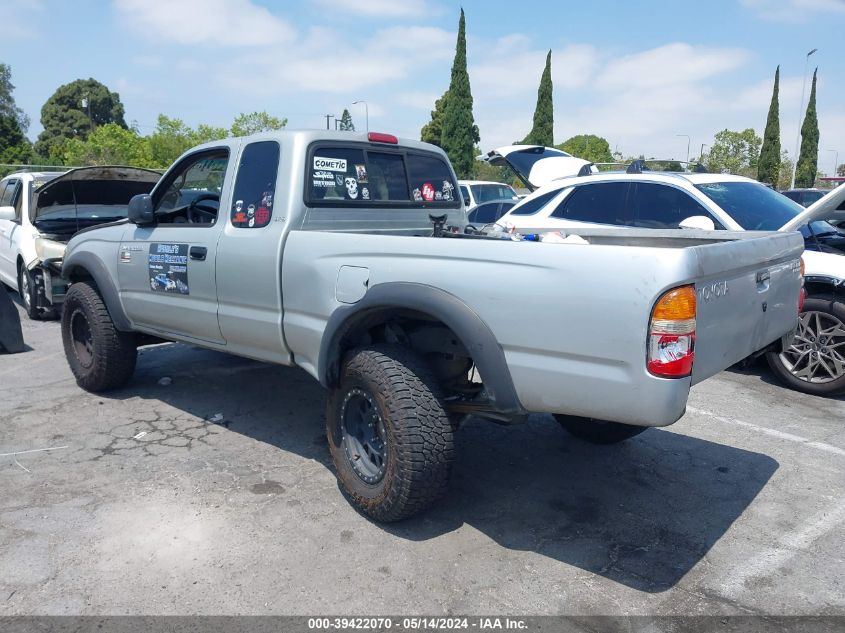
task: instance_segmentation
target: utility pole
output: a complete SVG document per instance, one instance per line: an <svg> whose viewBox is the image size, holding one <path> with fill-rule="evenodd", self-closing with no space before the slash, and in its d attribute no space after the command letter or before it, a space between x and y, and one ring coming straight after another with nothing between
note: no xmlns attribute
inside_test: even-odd
<svg viewBox="0 0 845 633"><path fill-rule="evenodd" d="M834 168L833 173L832 171L831 176L838 176L838 151L833 149L828 149L825 151L835 153Z"/></svg>
<svg viewBox="0 0 845 633"><path fill-rule="evenodd" d="M91 113L91 104L90 99L87 93L83 97L81 103L82 107L87 109L87 113L89 120L90 131L89 133L94 131L94 126L93 119Z"/></svg>
<svg viewBox="0 0 845 633"><path fill-rule="evenodd" d="M330 124L329 122L332 117L333 119L335 115L331 114L328 114L324 115L326 119L326 129L329 130L330 128Z"/></svg>

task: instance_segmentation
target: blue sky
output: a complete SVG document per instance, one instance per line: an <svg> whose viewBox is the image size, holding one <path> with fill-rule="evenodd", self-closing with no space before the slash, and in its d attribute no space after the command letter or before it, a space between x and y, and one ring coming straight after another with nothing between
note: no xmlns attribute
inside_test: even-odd
<svg viewBox="0 0 845 633"><path fill-rule="evenodd" d="M160 112L192 124L228 125L237 113L264 110L289 119L289 128L324 128L326 113L339 115L348 106L359 129L364 127L364 108L351 102L367 101L371 128L417 138L436 99L448 86L460 4L443 0L300 0L294 3L253 0L0 0L0 60L12 66L16 100L32 119L29 137L38 135L41 105L60 84L93 76L121 94L128 122L136 122L143 134L151 131ZM623 153L684 159L689 135L692 155L720 129L753 127L762 135L775 67L780 63L782 147L794 153L805 54L816 47L809 70L819 65L820 168L830 172L837 151L845 163L845 93L842 34L845 30L845 0L712 0L706 2L514 2L470 0L462 3L467 17L469 73L475 102L474 112L485 150L521 139L529 130L546 51L552 48L556 143L581 132L602 135Z"/></svg>

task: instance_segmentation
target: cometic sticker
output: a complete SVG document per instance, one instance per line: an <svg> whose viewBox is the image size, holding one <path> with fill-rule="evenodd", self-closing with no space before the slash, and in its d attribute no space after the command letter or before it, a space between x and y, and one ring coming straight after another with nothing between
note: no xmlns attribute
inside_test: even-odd
<svg viewBox="0 0 845 633"><path fill-rule="evenodd" d="M345 159L314 157L313 170L325 170L337 172L346 172L347 168L347 162Z"/></svg>

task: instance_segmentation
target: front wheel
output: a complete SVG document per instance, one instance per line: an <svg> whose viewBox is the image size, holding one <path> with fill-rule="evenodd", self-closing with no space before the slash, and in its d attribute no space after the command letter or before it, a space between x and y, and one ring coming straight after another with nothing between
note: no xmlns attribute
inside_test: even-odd
<svg viewBox="0 0 845 633"><path fill-rule="evenodd" d="M417 355L401 347L390 345L374 345L356 350L347 357L339 385L330 392L326 418L329 446L341 488L357 509L377 520L387 522L403 519L428 508L445 492L449 480L454 451L452 425L440 399L438 386L428 369Z"/></svg>
<svg viewBox="0 0 845 633"><path fill-rule="evenodd" d="M99 392L121 387L132 377L137 359L137 346L134 334L123 332L116 329L107 309L95 286L86 282L73 283L66 295L61 325L64 350L71 370L79 386L88 391Z"/></svg>
<svg viewBox="0 0 845 633"><path fill-rule="evenodd" d="M774 373L783 383L796 390L815 395L829 396L845 392L845 306L831 297L818 296L807 298L799 318L796 335L790 348L780 353L767 353L767 362Z"/></svg>
<svg viewBox="0 0 845 633"><path fill-rule="evenodd" d="M616 444L640 434L650 427L645 427L575 416L555 415L556 420L571 434L579 439L595 444L604 445Z"/></svg>

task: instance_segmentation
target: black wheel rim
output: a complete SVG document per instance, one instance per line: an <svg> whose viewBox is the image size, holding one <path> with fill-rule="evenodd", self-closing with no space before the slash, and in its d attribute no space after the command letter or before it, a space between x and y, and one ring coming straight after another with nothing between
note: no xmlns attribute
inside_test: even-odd
<svg viewBox="0 0 845 633"><path fill-rule="evenodd" d="M77 309L71 316L70 327L71 340L75 354L79 362L83 367L87 368L92 365L94 356L93 347L93 339L88 321L84 313Z"/></svg>
<svg viewBox="0 0 845 633"><path fill-rule="evenodd" d="M374 399L362 389L353 388L346 394L341 411L341 420L342 442L346 457L355 473L367 484L376 484L383 478L386 467L386 434L383 420Z"/></svg>
<svg viewBox="0 0 845 633"><path fill-rule="evenodd" d="M31 306L30 287L29 278L27 273L25 270L21 270L21 281L20 285L21 291L21 298L23 302L26 309L30 310Z"/></svg>
<svg viewBox="0 0 845 633"><path fill-rule="evenodd" d="M796 378L805 382L816 384L830 383L845 376L845 323L832 314L818 311L808 311L801 314L796 335L791 347L780 355L780 359L785 368Z"/></svg>

